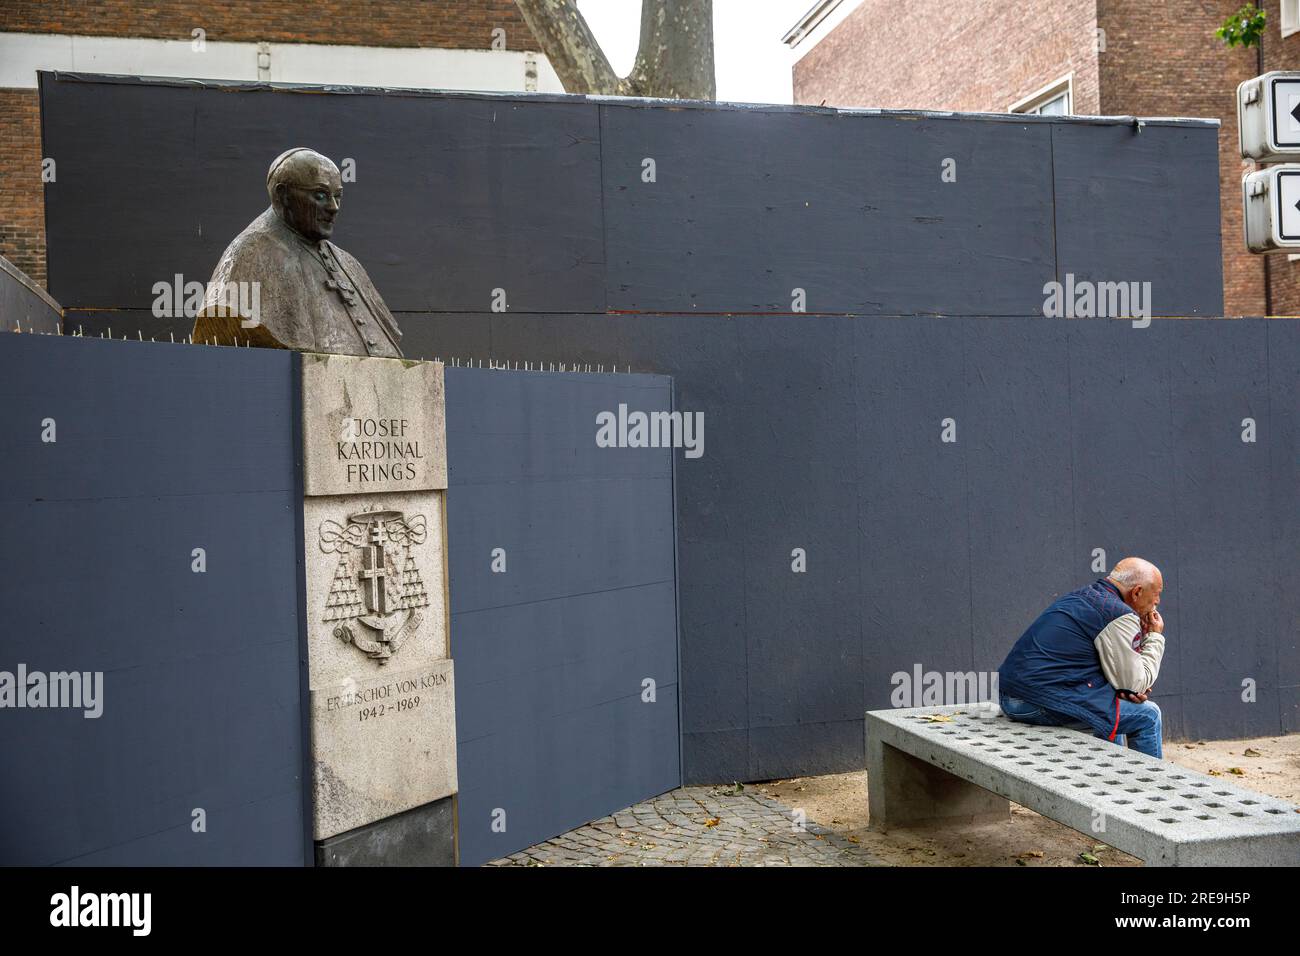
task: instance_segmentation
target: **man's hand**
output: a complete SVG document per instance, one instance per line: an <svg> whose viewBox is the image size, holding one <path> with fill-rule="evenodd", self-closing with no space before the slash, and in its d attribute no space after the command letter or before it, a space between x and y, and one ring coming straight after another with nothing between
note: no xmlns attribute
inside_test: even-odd
<svg viewBox="0 0 1300 956"><path fill-rule="evenodd" d="M1135 703L1144 703L1148 698L1150 691L1146 693L1140 694L1135 694L1128 691L1119 691L1118 696L1125 700Z"/></svg>
<svg viewBox="0 0 1300 956"><path fill-rule="evenodd" d="M1158 610L1152 609L1148 614L1143 616L1141 620L1143 633L1159 633L1163 634L1164 626L1163 619Z"/></svg>

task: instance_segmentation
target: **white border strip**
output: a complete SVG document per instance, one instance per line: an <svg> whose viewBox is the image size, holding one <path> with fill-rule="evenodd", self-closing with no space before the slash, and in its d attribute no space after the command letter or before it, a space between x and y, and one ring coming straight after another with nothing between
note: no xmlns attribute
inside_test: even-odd
<svg viewBox="0 0 1300 956"><path fill-rule="evenodd" d="M456 50L436 48L396 48L313 44L206 41L200 53L189 39L175 40L0 32L0 88L35 89L38 70L273 82L462 90L525 92L527 61L536 62L536 92L563 93L563 86L545 56L529 51ZM259 54L269 57L269 64L259 69Z"/></svg>

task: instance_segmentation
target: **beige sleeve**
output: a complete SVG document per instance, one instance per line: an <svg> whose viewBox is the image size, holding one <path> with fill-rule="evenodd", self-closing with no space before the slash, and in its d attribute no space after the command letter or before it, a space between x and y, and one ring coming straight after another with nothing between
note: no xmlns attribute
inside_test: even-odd
<svg viewBox="0 0 1300 956"><path fill-rule="evenodd" d="M1132 643L1142 629L1137 614L1129 613L1115 619L1099 633L1094 642L1106 679L1118 690L1126 690L1141 694L1149 690L1157 678L1165 644L1164 635L1157 633L1148 633L1135 651Z"/></svg>

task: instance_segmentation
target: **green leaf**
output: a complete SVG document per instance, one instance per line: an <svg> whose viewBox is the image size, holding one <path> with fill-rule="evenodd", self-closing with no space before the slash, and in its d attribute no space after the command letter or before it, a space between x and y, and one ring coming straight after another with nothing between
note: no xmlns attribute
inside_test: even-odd
<svg viewBox="0 0 1300 956"><path fill-rule="evenodd" d="M1259 45L1266 28L1267 12L1248 3L1228 17L1214 33L1231 48L1240 45L1246 48Z"/></svg>

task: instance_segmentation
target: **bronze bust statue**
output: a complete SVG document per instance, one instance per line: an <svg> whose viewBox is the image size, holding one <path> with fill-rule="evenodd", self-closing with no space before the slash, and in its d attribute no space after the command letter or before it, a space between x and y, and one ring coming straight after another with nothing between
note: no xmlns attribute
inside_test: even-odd
<svg viewBox="0 0 1300 956"><path fill-rule="evenodd" d="M228 246L213 272L194 331L194 341L289 348L294 350L359 355L400 357L401 331L364 269L356 259L329 240L341 204L342 186L339 169L330 159L307 147L296 147L281 154L269 166L266 183L272 205L249 224Z"/></svg>

